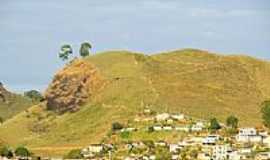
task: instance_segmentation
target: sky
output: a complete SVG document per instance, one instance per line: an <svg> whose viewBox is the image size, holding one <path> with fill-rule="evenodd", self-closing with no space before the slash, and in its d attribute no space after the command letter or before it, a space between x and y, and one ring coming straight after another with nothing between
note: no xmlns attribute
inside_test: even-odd
<svg viewBox="0 0 270 160"><path fill-rule="evenodd" d="M44 90L51 80L56 71L61 68L64 64L58 57L58 52L61 45L67 43L73 45L75 51L77 51L81 42L88 41L92 43L94 53L109 50L128 50L153 54L159 52L184 48L193 48L202 49L224 54L244 54L263 59L270 60L270 0L264 0L146 0L45 0L0 0L0 82L4 83L8 89L20 92L31 89Z"/></svg>

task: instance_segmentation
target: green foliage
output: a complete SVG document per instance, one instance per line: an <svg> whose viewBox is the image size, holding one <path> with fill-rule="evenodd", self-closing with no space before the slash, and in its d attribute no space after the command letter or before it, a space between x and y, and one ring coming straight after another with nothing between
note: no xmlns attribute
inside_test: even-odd
<svg viewBox="0 0 270 160"><path fill-rule="evenodd" d="M264 102L263 102L261 110L263 122L266 127L270 128L270 101L266 101Z"/></svg>
<svg viewBox="0 0 270 160"><path fill-rule="evenodd" d="M154 132L154 127L152 126L151 125L148 129L149 134L150 133Z"/></svg>
<svg viewBox="0 0 270 160"><path fill-rule="evenodd" d="M210 124L209 129L214 131L217 130L221 129L221 127L217 119L216 118L212 118L211 120L210 118Z"/></svg>
<svg viewBox="0 0 270 160"><path fill-rule="evenodd" d="M75 150L71 150L68 154L63 157L66 159L82 159L83 157L82 153L81 155L81 150L79 149L73 149Z"/></svg>
<svg viewBox="0 0 270 160"><path fill-rule="evenodd" d="M38 102L39 102L43 100L44 99L42 95L39 91L33 90L28 91L24 92L24 96L28 97L29 98L33 100L31 101Z"/></svg>
<svg viewBox="0 0 270 160"><path fill-rule="evenodd" d="M21 146L17 148L16 147L15 154L17 156L23 157L27 157L31 156L31 155L30 151L25 147Z"/></svg>
<svg viewBox="0 0 270 160"><path fill-rule="evenodd" d="M86 42L85 42L81 44L80 50L80 54L82 57L86 57L89 56L90 52L88 51L93 48L92 47L90 43Z"/></svg>
<svg viewBox="0 0 270 160"><path fill-rule="evenodd" d="M59 58L63 60L63 61L68 60L69 57L73 52L71 45L67 44L66 44L62 46L59 53Z"/></svg>
<svg viewBox="0 0 270 160"><path fill-rule="evenodd" d="M238 118L232 115L228 117L227 117L226 121L226 125L232 128L237 128L238 126L238 120L239 122Z"/></svg>
<svg viewBox="0 0 270 160"><path fill-rule="evenodd" d="M229 128L227 129L226 130L226 134L228 134L230 136L237 134L238 130L237 132L237 128Z"/></svg>
<svg viewBox="0 0 270 160"><path fill-rule="evenodd" d="M120 133L120 137L123 139L128 139L130 136L130 132L126 131Z"/></svg>
<svg viewBox="0 0 270 160"><path fill-rule="evenodd" d="M118 122L114 122L112 125L112 131L117 131L123 129L123 125L122 124Z"/></svg>
<svg viewBox="0 0 270 160"><path fill-rule="evenodd" d="M12 158L13 156L12 150L8 147L7 146L3 146L1 147L0 148L0 155L3 157Z"/></svg>

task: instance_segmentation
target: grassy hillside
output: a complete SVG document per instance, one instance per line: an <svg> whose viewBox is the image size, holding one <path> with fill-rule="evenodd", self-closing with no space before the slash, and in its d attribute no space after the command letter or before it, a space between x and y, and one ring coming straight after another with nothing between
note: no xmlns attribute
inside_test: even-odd
<svg viewBox="0 0 270 160"><path fill-rule="evenodd" d="M93 94L91 100L79 111L75 113L68 113L60 115L45 110L43 104L33 107L26 112L21 113L15 117L9 120L0 127L0 139L4 140L11 145L17 145L21 144L29 146L37 152L43 152L45 149L47 154L57 152L58 154L66 151L71 148L74 148L101 141L110 130L111 123L115 121L126 122L133 119L135 115L141 112L145 106L147 106L158 112L182 112L190 115L196 117L208 119L214 116L223 121L227 116L233 114L239 117L241 125L261 125L260 110L260 103L270 97L270 63L249 57L241 56L225 56L213 54L204 51L187 49L172 52L156 54L152 56L148 56L141 54L124 51L115 51L100 53L89 57L84 60L97 66L103 77L107 82L106 87L100 92ZM19 133L15 132L18 128L22 128Z"/></svg>
<svg viewBox="0 0 270 160"><path fill-rule="evenodd" d="M23 96L17 94L11 93L4 89L2 85L0 85L1 90L0 105L0 118L1 116L4 120L10 118L15 115L28 108L32 106L32 102L30 99ZM1 92L2 91L4 92Z"/></svg>

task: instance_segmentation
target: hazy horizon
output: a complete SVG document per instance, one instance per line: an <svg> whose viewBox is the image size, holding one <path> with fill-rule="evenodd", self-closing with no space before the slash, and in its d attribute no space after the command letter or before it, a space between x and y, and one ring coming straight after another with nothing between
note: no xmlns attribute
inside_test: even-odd
<svg viewBox="0 0 270 160"><path fill-rule="evenodd" d="M189 0L179 2L175 0L169 1L153 0L145 1L141 0L135 1L123 0L111 1L107 0L93 1L82 0L74 1L52 0L44 1L26 0L22 1L14 0L4 0L0 2L0 46L1 50L0 55L0 81L11 90L22 92L23 90L34 89L43 90L51 80L56 70L60 69L64 64L58 57L57 53L60 47L64 43L68 43L74 46L76 52L81 42L90 41L93 45L93 52L98 52L108 50L122 49L147 53L153 53L184 48L193 48L207 50L218 53L227 54L245 54L261 59L270 60L270 34L269 30L270 26L270 2L266 0L242 0L217 1L209 0L205 1Z"/></svg>

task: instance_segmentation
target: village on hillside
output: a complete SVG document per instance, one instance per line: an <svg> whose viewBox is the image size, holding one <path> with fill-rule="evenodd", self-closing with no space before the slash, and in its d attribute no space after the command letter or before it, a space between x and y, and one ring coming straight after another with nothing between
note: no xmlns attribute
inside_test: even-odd
<svg viewBox="0 0 270 160"><path fill-rule="evenodd" d="M136 127L131 125L125 126L117 122L112 124L112 134L110 138L116 139L117 135L124 140L114 143L93 144L81 150L82 158L85 159L113 159L136 160L165 160L167 159L176 160L249 160L253 159L258 160L270 160L270 137L266 129L262 128L238 128L238 119L231 115L227 120L227 124L220 123L214 118L209 121L198 119L194 119L186 115L179 113L174 114L164 113L156 113L146 108L134 121L134 124L145 124L140 127ZM163 139L149 140L145 139L141 140L133 140L129 139L129 134L136 134L136 132L143 132L150 135L156 133L162 135L163 132L167 135L173 135L182 134L180 139L167 140Z"/></svg>
<svg viewBox="0 0 270 160"><path fill-rule="evenodd" d="M22 156L8 157L1 155L0 159L6 160L11 159L21 159L25 160L32 159L42 159L46 160L55 159L80 159L103 160L176 160L263 160L270 160L270 137L266 129L262 127L260 128L238 128L238 119L234 116L229 116L227 119L226 124L221 123L215 118L213 118L209 121L200 119L196 119L181 113L157 113L147 108L146 108L131 122L125 124L120 122L113 122L110 132L106 136L100 144L91 144L85 148L72 150L66 156L61 158L45 157L34 157L29 154L22 154Z"/></svg>
<svg viewBox="0 0 270 160"><path fill-rule="evenodd" d="M113 159L134 160L211 160L249 160L253 159L258 160L270 160L270 137L266 129L262 127L260 128L238 128L238 119L233 116L227 118L226 125L219 122L214 118L209 121L199 119L195 119L181 113L169 114L171 113L156 113L146 107L132 122L125 124L118 122L113 122L111 130L100 144L92 144L82 149L70 151L70 152L64 159L76 159L109 160ZM17 159L30 159L27 157L20 157ZM40 158L43 159L54 159L52 158Z"/></svg>

